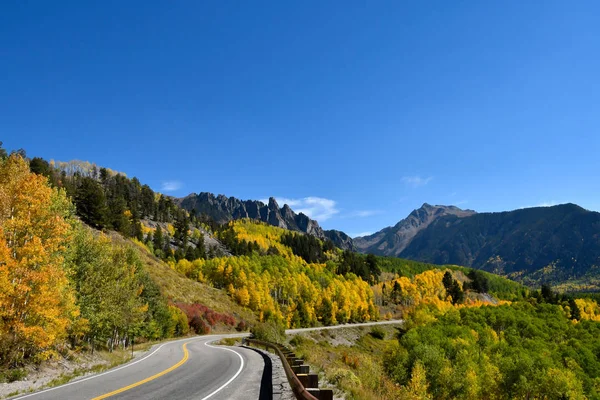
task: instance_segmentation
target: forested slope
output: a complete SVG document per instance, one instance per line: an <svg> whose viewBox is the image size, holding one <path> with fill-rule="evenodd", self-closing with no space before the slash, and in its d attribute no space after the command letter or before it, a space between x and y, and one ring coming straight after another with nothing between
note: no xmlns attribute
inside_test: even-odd
<svg viewBox="0 0 600 400"><path fill-rule="evenodd" d="M91 349L107 346L110 351L115 345L127 346L134 340L154 340L187 334L191 331L205 333L216 327L243 328L254 319L253 315L202 283L195 283L178 274L167 265L133 243L114 233L104 233L86 225L78 218L83 204L79 198L79 213L60 181L52 185L47 177L30 171L30 165L18 152L10 155L0 151L0 379L4 368L16 368L30 362L39 362L58 355L67 345L73 349ZM138 225L127 208L122 214L130 227Z"/></svg>

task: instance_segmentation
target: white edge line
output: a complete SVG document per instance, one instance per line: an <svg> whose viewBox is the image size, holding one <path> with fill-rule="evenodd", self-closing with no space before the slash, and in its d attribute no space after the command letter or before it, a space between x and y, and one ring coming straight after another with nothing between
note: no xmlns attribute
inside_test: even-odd
<svg viewBox="0 0 600 400"><path fill-rule="evenodd" d="M206 400L210 398L222 390L234 380L238 377L242 370L244 366L244 361L242 356L237 352L233 350L226 347L218 347L212 346L208 343L211 343L215 340L208 342L203 343L207 346L216 349L226 350L235 353L240 359L241 363L240 367L234 376L227 381L227 382L205 397L200 400Z"/></svg>
<svg viewBox="0 0 600 400"><path fill-rule="evenodd" d="M122 366L99 374L93 375L89 377L74 381L58 386L29 394L19 397L14 398L13 400L19 400L38 395L73 385L87 381L93 379L115 372L129 367L145 360L153 355L158 351L164 346L168 344L176 343L181 341L190 340L187 338L168 342L162 344L158 347L151 353L140 359Z"/></svg>

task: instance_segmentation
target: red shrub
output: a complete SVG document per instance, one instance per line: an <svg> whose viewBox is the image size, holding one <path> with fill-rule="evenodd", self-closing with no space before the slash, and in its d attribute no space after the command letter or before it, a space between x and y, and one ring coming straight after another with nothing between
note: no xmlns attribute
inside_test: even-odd
<svg viewBox="0 0 600 400"><path fill-rule="evenodd" d="M202 304L196 303L174 303L179 308L186 314L190 328L199 334L205 334L210 332L211 328L220 323L230 326L235 326L236 322L235 318L231 315L217 312Z"/></svg>

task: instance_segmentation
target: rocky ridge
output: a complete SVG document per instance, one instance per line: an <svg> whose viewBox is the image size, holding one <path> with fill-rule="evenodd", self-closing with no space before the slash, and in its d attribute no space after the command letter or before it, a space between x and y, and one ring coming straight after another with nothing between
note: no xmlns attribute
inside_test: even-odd
<svg viewBox="0 0 600 400"><path fill-rule="evenodd" d="M202 192L198 194L191 194L183 198L175 199L177 204L188 211L193 211L197 214L206 214L221 224L234 220L248 218L262 221L276 227L306 233L322 239L331 239L336 246L345 249L353 249L352 240L348 235L339 231L324 231L315 220L302 213L296 213L285 203L282 208L273 197L269 198L268 204L255 200L241 200L234 197L228 197L221 194L216 196L212 193Z"/></svg>

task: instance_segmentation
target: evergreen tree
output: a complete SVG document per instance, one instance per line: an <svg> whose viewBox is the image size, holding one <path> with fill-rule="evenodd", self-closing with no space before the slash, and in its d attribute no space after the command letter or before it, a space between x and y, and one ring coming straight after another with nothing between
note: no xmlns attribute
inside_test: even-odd
<svg viewBox="0 0 600 400"><path fill-rule="evenodd" d="M450 271L446 271L443 277L442 282L447 292L449 292L450 291L452 287L453 279L452 275Z"/></svg>
<svg viewBox="0 0 600 400"><path fill-rule="evenodd" d="M104 192L101 186L94 180L88 177L83 177L75 194L75 203L78 215L89 225L102 230L107 224L107 206Z"/></svg>
<svg viewBox="0 0 600 400"><path fill-rule="evenodd" d="M387 288L385 283L383 283L382 288L382 305L385 306L387 304L386 299L387 292Z"/></svg>
<svg viewBox="0 0 600 400"><path fill-rule="evenodd" d="M464 293L459 283L455 280L454 280L451 286L450 293L449 293L452 298L452 302L454 305L457 304L462 303L464 300Z"/></svg>
<svg viewBox="0 0 600 400"><path fill-rule="evenodd" d="M162 250L164 246L164 241L162 232L162 228L159 224L155 230L153 238L153 246L155 250Z"/></svg>
<svg viewBox="0 0 600 400"><path fill-rule="evenodd" d="M446 291L447 295L449 295L452 299L452 303L455 304L461 303L464 299L464 293L459 283L455 279L454 280L450 271L446 271L443 277L442 282Z"/></svg>
<svg viewBox="0 0 600 400"><path fill-rule="evenodd" d="M570 318L573 320L581 320L581 312L578 305L577 304L573 298L570 298L569 301L570 314Z"/></svg>
<svg viewBox="0 0 600 400"><path fill-rule="evenodd" d="M556 299L554 294L550 286L546 284L543 284L541 288L541 296L546 303L554 304Z"/></svg>
<svg viewBox="0 0 600 400"><path fill-rule="evenodd" d="M188 238L189 222L187 215L184 211L181 211L177 217L174 224L175 231L174 238L177 244L181 247L185 247L187 243Z"/></svg>
<svg viewBox="0 0 600 400"><path fill-rule="evenodd" d="M368 254L365 260L367 266L369 270L371 276L374 278L372 283L376 283L378 280L379 276L381 273L381 271L378 265L377 257L372 254Z"/></svg>
<svg viewBox="0 0 600 400"><path fill-rule="evenodd" d="M473 269L471 269L468 274L468 276L471 280L469 287L479 293L487 293L489 289L489 283L488 279L483 272Z"/></svg>
<svg viewBox="0 0 600 400"><path fill-rule="evenodd" d="M402 296L402 289L398 281L395 281L394 284L392 291L392 301L396 304L398 303Z"/></svg>

